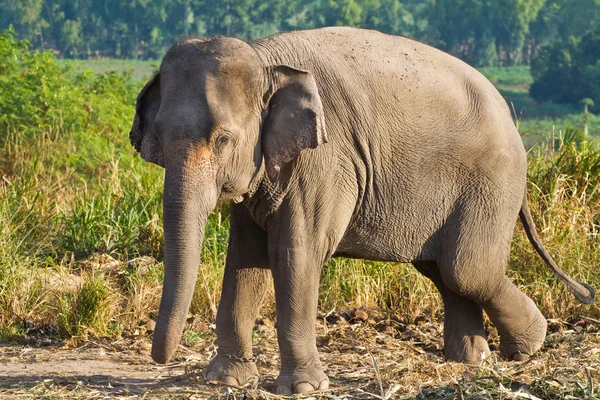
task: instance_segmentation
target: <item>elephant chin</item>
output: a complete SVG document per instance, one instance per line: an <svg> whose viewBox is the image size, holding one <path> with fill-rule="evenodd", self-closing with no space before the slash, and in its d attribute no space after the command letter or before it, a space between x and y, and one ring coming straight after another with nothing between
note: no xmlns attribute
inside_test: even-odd
<svg viewBox="0 0 600 400"><path fill-rule="evenodd" d="M188 182L181 183L181 179L171 178L168 172L165 176L165 184L163 200L164 239L165 245L164 282L159 311L153 338L152 351L152 360L163 364L168 362L175 352L179 344L193 296L197 277L204 228L208 215L216 207L217 196L214 184L204 185L195 184Z"/></svg>

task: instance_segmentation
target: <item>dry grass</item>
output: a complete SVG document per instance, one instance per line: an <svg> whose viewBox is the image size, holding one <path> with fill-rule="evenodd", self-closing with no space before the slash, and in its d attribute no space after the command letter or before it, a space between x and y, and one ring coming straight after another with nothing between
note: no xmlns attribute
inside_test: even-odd
<svg viewBox="0 0 600 400"><path fill-rule="evenodd" d="M160 225L160 179L154 170L147 176L142 166L115 161L112 157L100 174L89 181L52 178L60 175L56 169L22 165L24 174L7 176L0 186L0 333L3 342L40 344L35 339L42 334L44 343L65 339L70 346L91 344L90 340L121 341L123 337L145 337L158 307L162 276L162 262L139 251L158 257L162 254L162 233ZM560 328L574 329L572 333L557 332L549 335L547 350L520 369L511 364L495 361L464 376L465 366L445 364L441 355L441 300L432 284L410 266L359 260L337 259L329 261L323 270L319 307L322 313L362 307L379 310L392 322L380 325L375 317L360 325L321 324L319 341L323 358L333 379L333 391L319 395L323 398L384 396L391 389L394 398L475 398L480 395L489 398L520 398L515 381L524 385L539 398L586 398L587 366L592 384L598 380L597 332L581 333L569 324L560 323ZM600 150L593 144L563 145L556 149L542 149L530 156L530 205L543 241L560 266L577 279L596 285L600 282L600 242L598 237ZM205 364L214 350L211 326L218 302L229 227L227 207L216 210L209 218L196 291L190 313L192 325L184 334L183 344ZM518 225L507 274L537 303L548 318L576 323L582 315L591 327L600 317L599 307L579 305L542 262ZM85 384L72 386L53 380L28 389L16 383L15 395L26 397L67 398L96 398L105 393ZM194 373L142 389L147 397L167 386L177 387L169 396L226 397L222 392L204 384ZM268 326L255 335L266 374L261 387L268 390L278 366L273 329ZM275 398L265 392L232 392L233 397ZM143 353L148 364L148 341L143 339ZM26 147L19 147L19 160L26 159ZM86 251L94 250L90 255L77 258Z"/></svg>
<svg viewBox="0 0 600 400"><path fill-rule="evenodd" d="M321 316L317 323L319 352L331 382L330 390L303 397L329 399L471 399L591 399L600 398L597 386L600 381L600 321L585 319L569 322L557 320L549 320L551 331L542 350L525 363L498 361L496 352L479 368L444 361L441 349L441 329L439 323L423 319L417 324L403 323L393 316L364 308L357 314L351 310ZM213 329L208 321L193 320L187 329L195 335L181 346L173 362L163 368L149 361L149 334L143 330L114 341L104 340L89 341L83 346L71 351L68 344L48 349L8 346L0 348L0 398L74 398L87 399L128 397L133 398L211 399L279 399L283 397L270 393L278 366L276 336L271 318L263 317L255 327L255 353L262 376L256 390L211 385L203 377L202 370L215 353ZM497 339L492 332L490 339L492 347L497 346ZM364 321L353 316L367 317Z"/></svg>

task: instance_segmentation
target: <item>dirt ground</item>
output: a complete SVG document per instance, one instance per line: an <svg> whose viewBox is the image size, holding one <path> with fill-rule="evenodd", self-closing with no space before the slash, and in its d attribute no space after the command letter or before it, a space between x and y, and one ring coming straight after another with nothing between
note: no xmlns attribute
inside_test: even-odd
<svg viewBox="0 0 600 400"><path fill-rule="evenodd" d="M568 321L550 320L548 336L543 350L525 362L500 362L497 351L479 368L445 362L443 357L441 324L428 322L424 318L408 323L364 310L349 310L341 314L331 313L321 318L317 326L319 351L331 383L330 390L306 397L333 399L396 399L600 399L600 371L600 321L582 317ZM55 342L51 339L33 336L26 339L26 344L0 344L0 398L85 399L118 398L219 399L276 399L281 397L270 393L279 364L275 330L270 319L258 320L254 334L256 362L262 375L257 389L243 389L219 386L205 381L202 371L214 354L214 326L194 320L174 360L167 366L157 365L150 360L150 335L142 330L113 341L105 339L90 340L74 348L72 342ZM489 336L492 350L497 347L497 336L491 327Z"/></svg>

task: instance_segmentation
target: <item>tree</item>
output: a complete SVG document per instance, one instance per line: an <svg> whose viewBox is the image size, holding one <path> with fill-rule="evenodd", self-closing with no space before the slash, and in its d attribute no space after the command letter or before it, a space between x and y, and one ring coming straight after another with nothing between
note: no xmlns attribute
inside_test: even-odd
<svg viewBox="0 0 600 400"><path fill-rule="evenodd" d="M474 65L491 65L500 62L509 66L520 62L525 41L529 32L529 24L535 20L546 0L435 0L432 26L437 27L439 41L444 49L458 55Z"/></svg>
<svg viewBox="0 0 600 400"><path fill-rule="evenodd" d="M488 15L490 15L492 20L492 28L496 34L496 42L501 51L504 51L506 56L506 64L513 65L519 64L520 62L526 38L529 33L529 25L536 19L546 0L492 0L487 2L490 9Z"/></svg>
<svg viewBox="0 0 600 400"><path fill-rule="evenodd" d="M19 1L11 0L2 0L0 3L0 9L2 12L0 15L0 29L4 30L10 25L14 26L16 32L20 33L22 37L27 38L35 44L44 44L43 30L48 26L48 22L43 18L42 13L44 4L44 0L23 0Z"/></svg>
<svg viewBox="0 0 600 400"><path fill-rule="evenodd" d="M28 39L36 48L53 48L65 57L98 57L157 58L180 36L212 36L221 34L250 39L271 34L281 30L303 29L334 25L344 25L368 28L415 38L446 50L476 66L509 65L527 63L540 52L543 46L557 42L563 42L570 36L581 37L591 29L600 29L600 0L578 0L577 7L573 6L572 0L76 0L0 0L0 29L5 29L12 24L22 37Z"/></svg>
<svg viewBox="0 0 600 400"><path fill-rule="evenodd" d="M600 31L591 31L579 39L571 37L565 42L545 46L540 51L537 57L533 59L531 65L534 82L530 89L531 96L538 101L549 101L569 103L576 105L584 100L588 107L600 103Z"/></svg>

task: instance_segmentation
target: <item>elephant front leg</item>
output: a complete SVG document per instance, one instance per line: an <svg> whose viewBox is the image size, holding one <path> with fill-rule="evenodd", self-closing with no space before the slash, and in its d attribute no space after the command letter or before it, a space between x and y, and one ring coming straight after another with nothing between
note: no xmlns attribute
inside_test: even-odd
<svg viewBox="0 0 600 400"><path fill-rule="evenodd" d="M275 381L276 392L280 394L305 393L328 388L329 380L322 368L316 346L316 337L315 328L321 260L316 259L303 250L281 246L272 267L275 288L278 338L281 357L281 368L279 377Z"/></svg>
<svg viewBox="0 0 600 400"><path fill-rule="evenodd" d="M210 363L207 369L206 378L211 381L217 381L236 386L249 386L256 387L259 374L253 357L252 346L252 330L261 305L268 286L269 276L269 269L251 268L253 269L240 269L229 272L224 278L222 295L218 311L216 324L217 338L217 355Z"/></svg>
<svg viewBox="0 0 600 400"><path fill-rule="evenodd" d="M230 239L221 295L216 321L217 341L217 355L210 363L206 371L206 379L213 381L219 381L236 386L256 385L258 381L258 371L253 357L252 346L252 330L270 282L270 275L266 233L258 228L250 219L246 210L237 206L232 206Z"/></svg>

